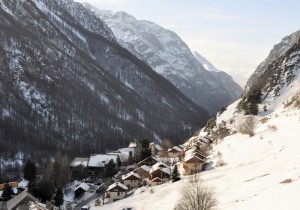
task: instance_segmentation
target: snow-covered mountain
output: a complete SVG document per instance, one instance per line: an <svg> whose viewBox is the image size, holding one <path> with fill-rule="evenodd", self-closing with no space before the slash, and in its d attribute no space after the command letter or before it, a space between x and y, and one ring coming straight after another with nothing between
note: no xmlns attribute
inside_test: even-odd
<svg viewBox="0 0 300 210"><path fill-rule="evenodd" d="M19 152L22 156L26 154L33 158L55 153L58 149L71 155L83 155L113 149L127 144L134 139L139 140L147 137L151 140L157 140L165 138L177 142L189 136L191 132L203 125L208 117L208 112L197 105L178 90L175 86L158 74L147 64L143 62L127 50L118 44L111 30L93 13L86 9L82 5L71 0L34 0L22 1L0 0L0 153L0 157L12 157Z"/></svg>
<svg viewBox="0 0 300 210"><path fill-rule="evenodd" d="M240 97L241 95L242 88L234 81L232 77L223 71L222 71L218 69L205 58L197 52L195 50L194 54L195 58L200 62L207 71L209 71L212 76L216 79L217 79L220 84L220 86L226 90L224 93L224 95L226 91L226 93L231 99L236 99ZM227 105L229 104L224 104Z"/></svg>
<svg viewBox="0 0 300 210"><path fill-rule="evenodd" d="M300 200L298 199L300 182L299 176L300 172L299 154L300 144L299 138L300 131L300 43L296 41L293 46L266 67L265 72L257 78L260 82L264 79L265 83L259 83L255 88L262 90L261 102L258 106L259 111L257 116L245 116L239 105L243 99L238 100L219 112L216 117L209 122L207 126L189 140L194 141L203 136L209 135L214 137L214 144L208 160L210 166L208 170L199 174L201 179L204 184L214 189L218 203L218 209L227 210L251 210L255 209L274 210L299 210ZM148 210L155 209L172 210L180 199L179 189L185 185L189 177L183 177L181 181L174 183L168 183L158 186L150 187L141 191L137 190L129 198L101 207L105 210L116 208L127 205L135 210L142 209ZM253 135L243 134L246 125L246 130L253 129ZM96 210L101 208L93 207L92 210Z"/></svg>
<svg viewBox="0 0 300 210"><path fill-rule="evenodd" d="M149 64L155 71L163 76L170 81L187 96L201 106L213 113L215 113L218 109L239 98L242 90L227 74L218 70L213 72L204 68L203 65L216 70L206 59L204 65L201 64L204 59L198 61L189 48L181 39L177 34L158 25L152 22L142 20L138 20L132 16L124 12L119 12L113 13L109 11L100 10L88 4L83 5L92 11L104 21L111 29L120 44Z"/></svg>
<svg viewBox="0 0 300 210"><path fill-rule="evenodd" d="M245 87L244 94L248 93L252 87L256 85L259 77L265 72L270 64L275 61L287 52L292 46L299 41L300 34L300 30L299 30L288 36L284 37L280 43L276 44L270 52L267 58L259 65L255 71L251 76L247 82Z"/></svg>

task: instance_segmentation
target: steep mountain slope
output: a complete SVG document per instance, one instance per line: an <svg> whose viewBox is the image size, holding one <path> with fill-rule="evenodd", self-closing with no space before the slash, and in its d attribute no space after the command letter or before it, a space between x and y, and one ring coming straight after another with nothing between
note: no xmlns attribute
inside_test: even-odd
<svg viewBox="0 0 300 210"><path fill-rule="evenodd" d="M138 20L132 16L124 12L113 13L109 11L104 11L93 7L88 4L84 4L84 6L94 12L111 28L119 43L148 63L155 71L163 76L171 82L188 97L201 106L214 113L223 106L239 98L242 89L224 72L217 74L206 70L197 60L186 44L180 38L177 34L172 31L163 28L151 22L142 20ZM225 75L225 79L221 78Z"/></svg>
<svg viewBox="0 0 300 210"><path fill-rule="evenodd" d="M217 79L218 83L219 82L223 89L221 90L219 90L222 94L227 95L230 99L235 100L240 97L242 92L242 88L233 80L233 78L224 72L220 70L219 70L205 58L197 52L195 50L194 54L195 58L200 62L207 71L209 71L212 76ZM227 105L229 104L224 104Z"/></svg>
<svg viewBox="0 0 300 210"><path fill-rule="evenodd" d="M130 141L147 137L153 140L168 138L175 142L181 141L189 135L195 129L203 124L208 117L208 113L186 97L169 82L155 72L151 68L118 44L109 28L99 20L96 16L81 5L70 0L59 0L55 1L39 0L18 1L0 0L0 7L0 145L0 153L13 155L17 152L45 157L46 152L54 152L58 149L67 151L71 154L82 155L91 152L98 152L125 145Z"/></svg>
<svg viewBox="0 0 300 210"><path fill-rule="evenodd" d="M284 37L280 43L276 44L270 52L267 58L259 65L255 71L251 76L247 82L246 86L245 87L244 94L247 94L251 88L251 87L256 85L257 80L266 70L269 65L287 52L294 44L298 42L300 34L300 30L288 36Z"/></svg>

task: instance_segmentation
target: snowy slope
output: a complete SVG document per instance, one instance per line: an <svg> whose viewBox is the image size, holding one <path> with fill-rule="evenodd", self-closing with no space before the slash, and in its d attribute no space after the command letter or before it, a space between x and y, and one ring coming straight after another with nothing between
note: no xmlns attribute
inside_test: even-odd
<svg viewBox="0 0 300 210"><path fill-rule="evenodd" d="M203 65L198 61L184 41L175 33L149 21L142 20L138 20L132 16L124 12L118 12L114 13L97 9L85 3L84 6L94 12L110 27L119 43L141 59L145 61L158 73L170 81L182 92L196 103L213 113L223 106L235 100L239 97L242 90L232 79L230 76L223 72L217 75L206 69L208 61ZM222 79L223 75L226 79Z"/></svg>
<svg viewBox="0 0 300 210"><path fill-rule="evenodd" d="M299 210L300 202L298 196L300 192L300 164L299 160L300 156L300 143L299 139L300 133L300 110L292 108L285 108L281 101L289 100L291 95L298 93L300 87L294 86L288 90L289 94L274 103L275 110L260 114L257 118L257 122L255 131L255 135L251 137L237 133L227 137L221 142L215 146L210 157L215 165L221 158L227 165L220 167L216 167L208 171L200 173L201 178L205 184L214 188L219 203L218 206L220 210L251 210L255 209L274 210L280 210L284 209L295 210ZM120 209L124 206L132 207L136 210L152 210L154 209L169 210L173 209L179 198L179 194L178 189L184 185L187 180L185 176L185 179L175 183L170 183L159 186L152 187L153 193L150 192L150 187L141 193L138 192L133 196L126 199L99 207L93 207L92 210L101 209L107 210ZM218 121L228 120L236 109L237 103L234 103L219 117ZM241 117L241 115L235 115L235 117Z"/></svg>

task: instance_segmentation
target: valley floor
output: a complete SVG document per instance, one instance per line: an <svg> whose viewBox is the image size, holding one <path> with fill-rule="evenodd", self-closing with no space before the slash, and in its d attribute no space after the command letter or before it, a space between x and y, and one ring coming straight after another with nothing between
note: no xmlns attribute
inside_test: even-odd
<svg viewBox="0 0 300 210"><path fill-rule="evenodd" d="M255 209L272 210L280 210L284 209L293 210L299 210L300 202L299 196L300 192L300 111L281 110L280 112L274 112L267 116L262 116L258 117L258 121L254 136L250 137L246 135L236 134L227 137L220 143L214 147L211 157L214 164L222 159L226 165L220 167L216 167L208 171L200 173L201 178L207 186L213 187L216 193L218 201L218 209L223 210L251 210ZM186 176L181 181L174 183L169 183L159 186L146 188L143 190L139 189L130 197L104 206L96 207L92 206L92 210L102 209L107 210L122 209L124 206L131 207L135 210L169 210L173 209L180 197L179 190L188 180Z"/></svg>

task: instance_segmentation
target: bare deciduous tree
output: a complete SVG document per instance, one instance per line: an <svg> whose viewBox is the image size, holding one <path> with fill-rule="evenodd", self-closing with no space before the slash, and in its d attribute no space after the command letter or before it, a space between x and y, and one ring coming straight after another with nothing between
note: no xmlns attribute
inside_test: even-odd
<svg viewBox="0 0 300 210"><path fill-rule="evenodd" d="M161 146L164 150L165 156L167 156L167 150L173 146L172 142L168 139L164 139L161 143Z"/></svg>
<svg viewBox="0 0 300 210"><path fill-rule="evenodd" d="M180 191L181 197L175 209L176 210L215 210L217 206L217 199L216 201L215 195L212 189L205 186L204 185L201 181L196 181L198 182L190 182L183 186Z"/></svg>
<svg viewBox="0 0 300 210"><path fill-rule="evenodd" d="M256 121L254 116L253 115L249 115L251 116L248 116L239 121L237 125L236 126L237 133L238 132L242 134L246 134L250 136L250 137L255 135L254 130Z"/></svg>

